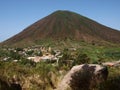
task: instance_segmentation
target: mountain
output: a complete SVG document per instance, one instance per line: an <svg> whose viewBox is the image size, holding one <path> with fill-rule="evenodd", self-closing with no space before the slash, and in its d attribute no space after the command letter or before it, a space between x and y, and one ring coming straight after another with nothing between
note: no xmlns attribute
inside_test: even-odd
<svg viewBox="0 0 120 90"><path fill-rule="evenodd" d="M66 39L82 41L90 42L95 41L102 41L116 43L120 43L120 31L112 29L96 22L88 18L76 13L70 11L66 11L58 10L60 11L56 11L42 19L36 22L25 29L21 32L7 40L2 43L8 45L30 42L28 43L35 43L37 41L46 40L44 39L58 40L62 40Z"/></svg>

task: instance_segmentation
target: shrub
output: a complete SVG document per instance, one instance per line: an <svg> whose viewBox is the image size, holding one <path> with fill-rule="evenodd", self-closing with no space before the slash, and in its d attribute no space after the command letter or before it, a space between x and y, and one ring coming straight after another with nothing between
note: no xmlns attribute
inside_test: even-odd
<svg viewBox="0 0 120 90"><path fill-rule="evenodd" d="M84 54L78 53L77 57L76 58L76 62L75 60L76 64L82 64L89 63L90 62L90 58L86 55L88 54Z"/></svg>
<svg viewBox="0 0 120 90"><path fill-rule="evenodd" d="M63 54L62 58L59 59L59 67L63 67L64 65L69 66L69 65L68 61L71 60L71 54L68 49L64 48L66 49L64 49L62 54Z"/></svg>
<svg viewBox="0 0 120 90"><path fill-rule="evenodd" d="M16 52L10 51L9 56L10 57L13 59L15 59L20 60L20 59L22 56Z"/></svg>
<svg viewBox="0 0 120 90"><path fill-rule="evenodd" d="M107 81L103 83L101 83L98 89L101 90L120 90L120 84L119 86L120 82L120 68L113 68L115 67L109 69L109 76Z"/></svg>
<svg viewBox="0 0 120 90"><path fill-rule="evenodd" d="M27 51L26 54L31 55L35 52L32 50L31 51Z"/></svg>
<svg viewBox="0 0 120 90"><path fill-rule="evenodd" d="M20 64L28 66L35 66L36 63L34 61L23 58L19 61Z"/></svg>

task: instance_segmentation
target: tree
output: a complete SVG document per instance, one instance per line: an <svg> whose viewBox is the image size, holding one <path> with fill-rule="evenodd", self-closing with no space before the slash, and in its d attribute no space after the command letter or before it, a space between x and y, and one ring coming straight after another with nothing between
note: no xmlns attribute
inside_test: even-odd
<svg viewBox="0 0 120 90"><path fill-rule="evenodd" d="M16 52L10 51L9 56L10 57L13 59L15 59L20 60L21 56L21 55Z"/></svg>
<svg viewBox="0 0 120 90"><path fill-rule="evenodd" d="M71 57L71 55L69 51L67 50L69 49L64 48L66 49L64 49L62 54L63 54L62 58L59 59L59 65L62 66L67 65L67 59L68 61Z"/></svg>

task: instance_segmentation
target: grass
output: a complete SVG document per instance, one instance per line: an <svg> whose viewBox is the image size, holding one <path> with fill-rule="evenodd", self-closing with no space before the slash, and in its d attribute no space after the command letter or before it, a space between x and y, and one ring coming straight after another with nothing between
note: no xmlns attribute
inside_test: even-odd
<svg viewBox="0 0 120 90"><path fill-rule="evenodd" d="M59 82L60 77L63 77L64 75L59 73L59 71L66 71L70 70L72 66L71 65L67 65L64 63L59 63L62 65L56 66L55 66L49 63L37 63L30 62L24 59L25 58L19 58L22 59L22 60L16 63L11 60L6 62L0 61L0 80L3 79L9 84L14 75L15 76L21 80L18 82L23 83L23 81L25 86L23 87L25 87L29 86L28 90L51 90L56 87L58 82ZM108 45L104 46L98 45L93 45L89 43L87 43L83 41L78 42L74 41L71 42L70 38L65 41L55 43L54 41L50 42L50 40L40 42L36 42L40 45L45 45L45 47L53 47L53 49L60 49L63 54L65 55L63 59L62 57L62 60L65 61L64 58L68 59L72 59L78 61L79 58L80 57L80 62L78 63L85 63L81 60L89 60L91 61L86 61L84 62L90 63L96 63L110 61L119 60L120 56L120 47L116 45L116 46L111 45L113 46ZM109 68L109 76L107 81L99 85L95 90L118 90L120 87L119 88L120 78L120 68ZM6 51L2 48L0 48L0 60L7 56L11 56L11 52L7 51ZM74 51L69 50L70 47L75 48L77 49ZM76 64L72 64L74 65L78 64L77 62ZM47 44L44 43L47 42ZM83 59L81 59L82 56ZM25 83L26 82L27 80L27 83ZM77 56L79 55L79 57Z"/></svg>
<svg viewBox="0 0 120 90"><path fill-rule="evenodd" d="M58 73L55 67L54 67L50 64L41 63L37 63L35 66L31 66L20 64L22 63L8 62L0 62L0 80L4 78L4 80L8 83L10 83L11 79L15 76L19 79L19 82L25 84L25 81L27 81L26 85L27 84L31 85L30 87L29 85L29 90L33 90L33 89L37 90L37 88L44 90L48 90L45 88L49 88L47 87L52 88L53 86L57 82L57 78L56 81L52 80L53 79L49 77L53 77L54 79L58 77L55 75L59 75L56 73ZM52 76L53 74L54 76L54 77ZM1 90L1 87L0 89Z"/></svg>
<svg viewBox="0 0 120 90"><path fill-rule="evenodd" d="M120 80L120 68L109 68L109 76L107 81L103 83L99 86L99 90L120 90L120 84L119 86Z"/></svg>

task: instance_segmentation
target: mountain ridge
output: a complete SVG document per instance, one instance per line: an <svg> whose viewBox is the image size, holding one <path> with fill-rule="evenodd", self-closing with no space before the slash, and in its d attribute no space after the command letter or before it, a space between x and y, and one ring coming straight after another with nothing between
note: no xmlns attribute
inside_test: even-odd
<svg viewBox="0 0 120 90"><path fill-rule="evenodd" d="M24 42L29 41L30 43L34 43L35 41L39 41L45 39L49 39L56 40L60 39L61 40L68 38L72 39L73 40L78 40L78 41L82 40L87 42L98 41L105 41L115 43L120 43L120 31L118 31L116 30L103 25L93 20L79 14L69 11L58 10L47 16L39 20L28 27L21 32L12 37L2 43L5 44L10 44L8 45L16 44L20 42Z"/></svg>

